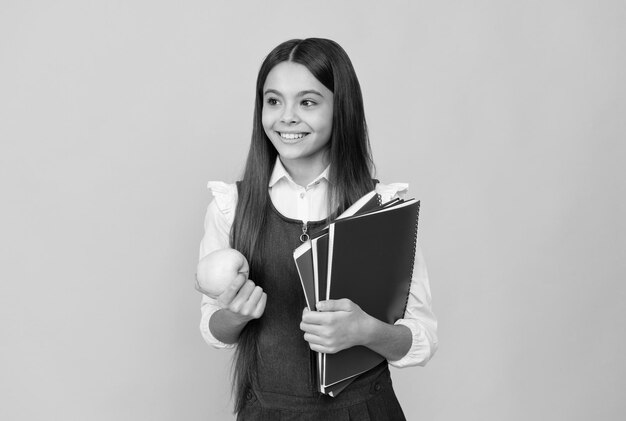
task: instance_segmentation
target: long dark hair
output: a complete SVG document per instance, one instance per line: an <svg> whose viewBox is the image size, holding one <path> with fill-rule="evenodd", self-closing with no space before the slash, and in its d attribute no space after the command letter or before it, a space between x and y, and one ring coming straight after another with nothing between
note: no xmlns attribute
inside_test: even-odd
<svg viewBox="0 0 626 421"><path fill-rule="evenodd" d="M316 38L296 39L284 42L272 50L262 63L257 79L252 137L243 177L238 190L239 197L231 234L232 246L244 254L250 263L251 273L255 273L255 267L260 264L258 254L259 240L266 222L269 197L268 184L277 155L276 150L267 136L262 125L263 89L268 74L279 63L289 61L304 65L314 77L333 93L333 122L328 154L330 163L328 201L329 220L344 210L355 201L373 188L372 176L374 169L364 112L362 95L359 83L350 59L341 46L332 40ZM243 406L246 389L256 382L256 370L258 355L256 344L257 321L253 320L245 327L240 336L235 356L233 383L235 395L235 409L238 413Z"/></svg>

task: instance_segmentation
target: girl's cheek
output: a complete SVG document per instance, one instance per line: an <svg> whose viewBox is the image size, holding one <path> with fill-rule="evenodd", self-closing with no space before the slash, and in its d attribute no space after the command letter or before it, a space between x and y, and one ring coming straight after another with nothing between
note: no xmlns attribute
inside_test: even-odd
<svg viewBox="0 0 626 421"><path fill-rule="evenodd" d="M267 110L264 109L262 113L262 124L266 131L271 130L273 124L275 119L274 120L273 114L275 114L271 111Z"/></svg>

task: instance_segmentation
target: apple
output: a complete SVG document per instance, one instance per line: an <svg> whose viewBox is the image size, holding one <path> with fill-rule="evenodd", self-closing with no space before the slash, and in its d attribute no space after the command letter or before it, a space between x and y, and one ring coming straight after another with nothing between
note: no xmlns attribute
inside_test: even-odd
<svg viewBox="0 0 626 421"><path fill-rule="evenodd" d="M249 266L245 256L235 249L221 249L215 251L204 257L199 262L197 272L197 288L203 293L213 298L216 298L223 293L226 289L233 281L238 274L243 273L247 278L249 270Z"/></svg>

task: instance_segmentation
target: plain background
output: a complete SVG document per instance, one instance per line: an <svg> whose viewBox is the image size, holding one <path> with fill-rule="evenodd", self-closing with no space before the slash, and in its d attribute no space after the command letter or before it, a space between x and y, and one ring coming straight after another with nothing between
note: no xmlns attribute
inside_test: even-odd
<svg viewBox="0 0 626 421"><path fill-rule="evenodd" d="M440 322L440 351L426 367L391 371L399 397L409 420L618 420L626 418L626 339L625 190L626 81L626 4L622 1L315 1L231 2L223 1L0 1L0 388L2 420L231 420L228 384L229 353L208 348L198 330L200 297L192 287L204 213L211 198L204 186L208 180L236 181L241 172L250 137L256 73L265 54L283 40L313 36L336 39L349 53L361 82L379 180L410 182L412 194L422 200L420 239L428 263L435 310Z"/></svg>

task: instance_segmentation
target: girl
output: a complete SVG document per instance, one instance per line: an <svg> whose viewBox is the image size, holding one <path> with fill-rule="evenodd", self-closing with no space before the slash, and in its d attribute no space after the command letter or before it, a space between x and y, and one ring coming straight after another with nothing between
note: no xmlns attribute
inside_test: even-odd
<svg viewBox="0 0 626 421"><path fill-rule="evenodd" d="M437 348L436 321L430 307L431 297L425 265L418 244L408 304L404 317L391 326L373 318L348 299L322 301L315 311L308 311L292 255L302 235L322 227L364 194L375 188L385 201L406 192L406 184L381 185L372 179L373 167L359 83L350 60L344 50L332 40L311 38L284 42L271 51L258 72L252 139L242 182L234 184L210 181L209 186L215 198L208 207L200 253L201 258L219 249L233 248L241 252L249 261L249 275L239 274L217 299L203 295L201 331L206 341L216 347L236 347L233 382L237 420L285 419L304 420L402 420L404 416L392 388L387 362L363 374L335 398L319 394L315 388L314 351L332 353L357 345L367 346L387 359L388 363L398 367L426 364Z"/></svg>

